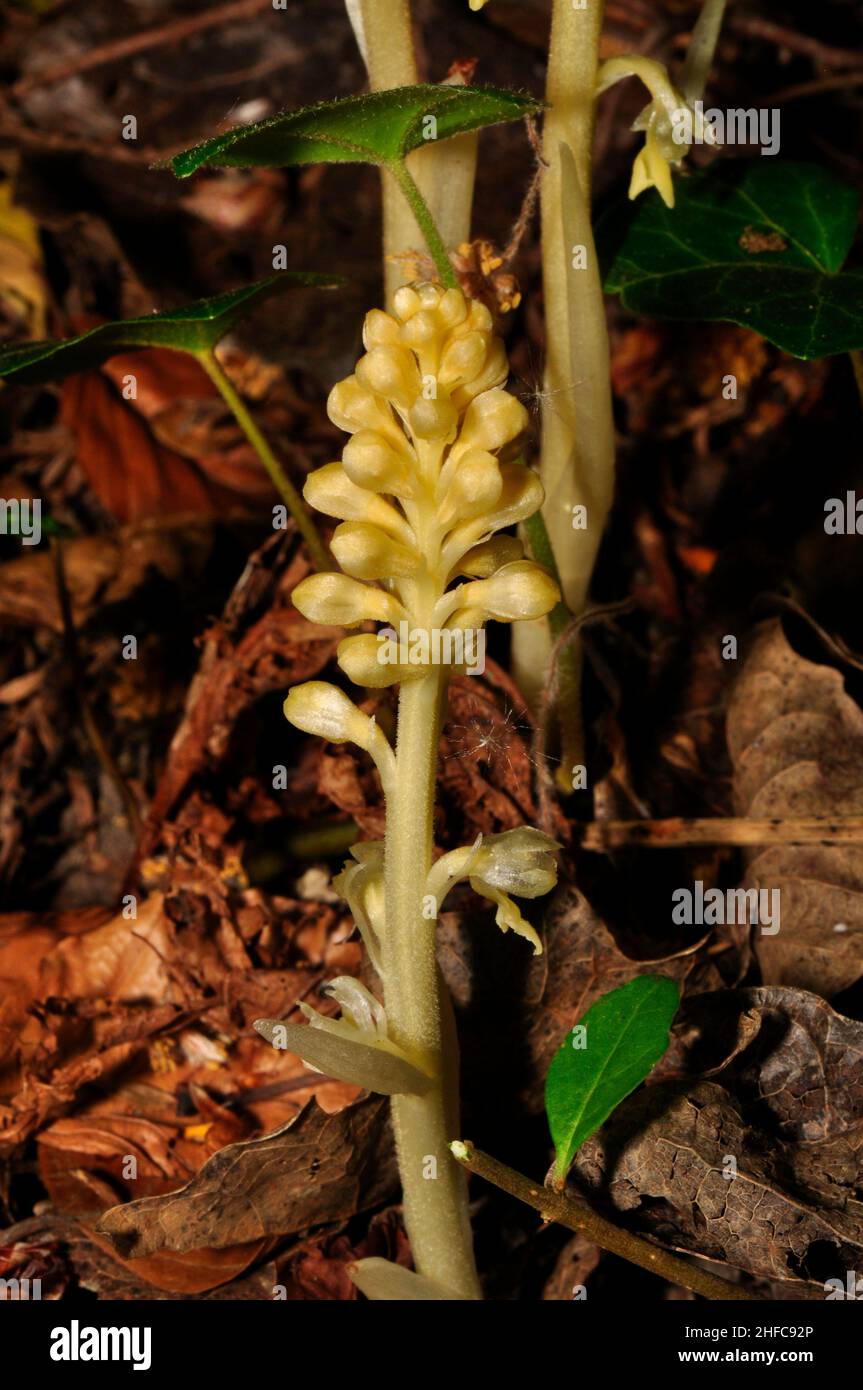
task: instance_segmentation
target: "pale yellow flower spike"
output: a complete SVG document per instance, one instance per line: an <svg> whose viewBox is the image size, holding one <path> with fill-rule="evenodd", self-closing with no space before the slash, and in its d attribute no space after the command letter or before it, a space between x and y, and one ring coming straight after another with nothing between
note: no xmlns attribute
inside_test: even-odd
<svg viewBox="0 0 863 1390"><path fill-rule="evenodd" d="M547 615L561 597L552 575L524 555L520 540L504 532L538 511L544 496L538 476L518 460L519 442L529 420L523 405L503 388L509 364L487 308L456 289L423 282L396 291L392 314L374 310L364 319L364 354L354 374L334 387L327 406L331 420L350 436L341 457L310 474L304 491L308 503L338 521L331 548L342 572L310 574L294 590L295 605L312 622L349 627L382 622L384 630L353 633L340 642L336 659L349 680L368 689L400 684L396 743L335 684L311 680L292 689L285 703L285 716L301 729L337 743L352 741L370 754L380 774L386 803L386 842L360 843L334 885L346 897L383 988L383 1002L360 983L342 977L329 987L342 1015L333 1020L304 1005L308 1025L262 1019L258 1032L327 1074L391 1096L405 1219L417 1272L406 1288L395 1265L357 1279L369 1297L480 1298L472 1251L466 1185L449 1149L458 1062L436 967L434 922L450 886L463 879L493 904L496 926L525 938L538 953L542 941L510 896L532 898L550 891L556 880L555 842L529 826L490 836L444 856L433 869L433 810L439 735L449 676L459 670L481 671L485 622L531 620ZM424 1180L433 1159L437 1182Z"/></svg>

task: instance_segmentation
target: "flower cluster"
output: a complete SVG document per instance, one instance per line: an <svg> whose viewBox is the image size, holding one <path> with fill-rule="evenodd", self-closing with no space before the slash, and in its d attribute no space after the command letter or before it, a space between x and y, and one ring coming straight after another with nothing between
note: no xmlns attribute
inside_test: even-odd
<svg viewBox="0 0 863 1390"><path fill-rule="evenodd" d="M558 587L547 571L524 556L521 542L504 531L535 513L544 498L538 477L518 459L518 445L528 420L523 405L502 388L509 367L487 307L456 290L422 282L396 292L393 315L374 310L365 317L364 354L351 377L335 385L328 402L330 418L351 436L339 462L328 463L309 476L304 495L311 505L339 521L330 544L342 571L310 575L294 591L295 606L311 621L348 627L380 622L422 636L467 634L490 620L536 619L548 613L559 599ZM390 1039L385 1009L362 985L341 978L329 987L343 1014L334 1020L302 1006L312 1027L263 1020L255 1026L277 1046L289 1047L329 1074L389 1094L422 1095L432 1082L421 1059ZM417 886L436 914L447 892L462 879L495 904L497 925L542 945L510 896L537 897L555 884L554 840L528 827L486 837L443 856ZM292 688L284 704L287 718L303 730L336 742L351 741L367 751L378 766L388 807L413 770L401 764L383 731L334 684L313 680ZM365 841L333 884L350 906L372 964L387 988L384 844ZM442 647L430 640L410 644L422 658L394 662L380 641L383 633L363 632L344 637L338 648L338 664L355 683L371 688L426 679L435 674L429 653ZM441 681L465 664L451 654L437 673Z"/></svg>
<svg viewBox="0 0 863 1390"><path fill-rule="evenodd" d="M557 587L549 573L526 558L516 537L497 534L534 513L543 501L538 476L514 456L528 420L523 404L501 387L508 369L502 342L493 335L491 315L482 303L466 301L461 291L423 282L397 291L393 315L372 310L364 322L365 353L352 376L335 385L328 402L330 418L351 435L340 462L329 463L309 476L304 493L311 506L339 520L331 546L342 572L312 575L297 586L293 601L304 615L315 622L351 627L372 620L418 634L480 627L489 618L505 621L545 616L559 599ZM429 671L424 661L394 662L382 659L382 645L376 633L348 635L338 646L338 663L354 683L372 688L424 677ZM300 712L301 687L293 692L289 718Z"/></svg>

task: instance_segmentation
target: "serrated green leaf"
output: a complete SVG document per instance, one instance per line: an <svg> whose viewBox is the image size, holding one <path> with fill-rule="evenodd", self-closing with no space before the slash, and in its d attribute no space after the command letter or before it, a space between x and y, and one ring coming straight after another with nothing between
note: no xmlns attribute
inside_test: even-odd
<svg viewBox="0 0 863 1390"><path fill-rule="evenodd" d="M400 163L411 150L429 142L423 126L428 116L436 118L436 140L523 117L541 109L542 104L529 96L493 87L460 87L443 84L418 84L327 102L288 112L215 136L173 157L170 164L177 177L187 177L205 165L244 167L256 166L283 167L322 162L334 163L355 162L389 165Z"/></svg>
<svg viewBox="0 0 863 1390"><path fill-rule="evenodd" d="M556 1170L558 1181L563 1182L579 1146L604 1123L615 1107L643 1081L668 1048L669 1028L679 1003L678 985L668 977L643 975L599 998L579 1021L586 1035L568 1034L551 1063L546 1081L545 1101L548 1120L557 1155ZM576 1046L583 1036L585 1046Z"/></svg>
<svg viewBox="0 0 863 1390"><path fill-rule="evenodd" d="M863 272L841 270L856 233L859 200L857 192L820 166L761 158L743 161L717 161L706 171L676 181L676 206L669 210L655 191L612 211L599 222L597 237L606 290L620 295L626 307L645 316L683 320L727 320L750 328L780 348L800 358L813 359L863 347Z"/></svg>
<svg viewBox="0 0 863 1390"><path fill-rule="evenodd" d="M125 347L162 347L195 354L212 347L229 331L235 321L255 304L272 294L290 287L333 287L343 282L340 277L312 273L284 271L259 282L178 308L143 317L104 324L80 336L64 340L47 340L14 345L0 350L0 379L26 383L47 381L96 367Z"/></svg>

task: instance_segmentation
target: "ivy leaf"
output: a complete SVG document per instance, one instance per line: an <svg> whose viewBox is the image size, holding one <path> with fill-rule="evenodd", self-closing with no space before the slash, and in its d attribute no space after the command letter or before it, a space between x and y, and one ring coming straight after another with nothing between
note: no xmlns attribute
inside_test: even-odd
<svg viewBox="0 0 863 1390"><path fill-rule="evenodd" d="M178 308L143 317L104 324L80 336L63 340L45 340L13 345L0 350L0 378L21 383L44 382L96 367L122 349L130 347L161 347L196 354L213 347L229 330L235 321L252 306L280 289L299 286L333 287L344 282L340 277L313 273L285 271L250 285Z"/></svg>
<svg viewBox="0 0 863 1390"><path fill-rule="evenodd" d="M619 1103L641 1083L668 1048L670 1025L679 1005L678 985L668 977L642 975L598 998L580 1021L586 1033L567 1036L553 1059L546 1079L545 1098L547 1116L556 1151L556 1177L561 1186L578 1149L604 1122Z"/></svg>
<svg viewBox="0 0 863 1390"><path fill-rule="evenodd" d="M748 327L793 356L812 359L863 347L863 271L841 271L857 230L858 193L820 166L764 158L742 161L719 161L708 170L676 181L676 207L667 209L655 191L608 213L596 228L606 290L620 295L625 307L646 316L684 320L726 320Z"/></svg>
<svg viewBox="0 0 863 1390"><path fill-rule="evenodd" d="M187 177L205 165L242 167L259 166L281 167L318 163L367 163L392 166L400 164L411 151L433 138L439 140L498 123L519 119L542 109L542 103L526 95L493 87L460 87L443 84L418 84L332 101L323 102L292 112L284 112L255 124L239 127L205 141L171 158L171 168L178 177ZM436 125L434 137L428 135L427 117L434 117Z"/></svg>

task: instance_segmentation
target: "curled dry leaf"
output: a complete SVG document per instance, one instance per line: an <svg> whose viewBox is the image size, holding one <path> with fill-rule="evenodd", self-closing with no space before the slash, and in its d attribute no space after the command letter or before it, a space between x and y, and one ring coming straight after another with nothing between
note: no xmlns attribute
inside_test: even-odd
<svg viewBox="0 0 863 1390"><path fill-rule="evenodd" d="M294 1120L268 1136L227 1146L208 1161L188 1186L165 1196L143 1199L108 1210L95 1228L124 1257L138 1257L165 1250L180 1252L221 1248L271 1236L290 1234L323 1223L343 1220L390 1198L396 1184L395 1164L385 1102L378 1097L362 1100L331 1117L312 1101Z"/></svg>
<svg viewBox="0 0 863 1390"><path fill-rule="evenodd" d="M626 1223L666 1244L784 1284L816 1286L858 1267L863 1256L863 1209L858 1198L863 1170L863 1099L859 1074L863 1024L837 1015L824 1001L797 989L765 987L702 995L690 1001L688 1021L701 1041L692 1051L713 1078L695 1084L663 1082L646 1088L623 1103L599 1133L586 1142L577 1155L571 1182L596 1202L609 1202ZM723 1052L743 1017L748 1024L719 1067L709 1065L710 1050Z"/></svg>
<svg viewBox="0 0 863 1390"><path fill-rule="evenodd" d="M727 738L734 769L735 790L740 813L755 818L833 817L863 815L863 713L844 690L842 677L834 668L805 660L792 650L777 619L762 625L735 686L728 709ZM774 936L756 932L755 947L764 982L799 986L829 997L851 986L863 973L863 847L812 845L804 847L771 847L755 853L748 866L744 887L780 890L780 931Z"/></svg>
<svg viewBox="0 0 863 1390"><path fill-rule="evenodd" d="M214 423L226 413L214 387L199 364L185 354L156 348L115 355L102 369L73 375L63 384L61 419L75 436L77 462L104 508L121 522L132 523L148 518L187 512L214 517L227 510L250 512L274 498L272 486L259 460L234 425L223 440Z"/></svg>
<svg viewBox="0 0 863 1390"><path fill-rule="evenodd" d="M190 584L203 570L212 548L212 524L198 516L173 517L170 522L152 520L107 534L74 538L63 543L64 573L75 625L83 623L98 606L120 603L142 586L154 573L172 584ZM38 629L47 627L60 634L64 629L53 560L45 546L6 562L0 570L0 626L12 625Z"/></svg>

